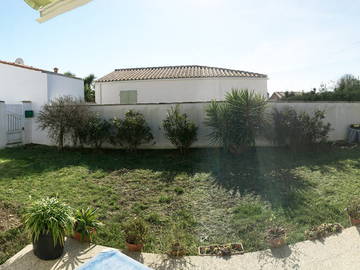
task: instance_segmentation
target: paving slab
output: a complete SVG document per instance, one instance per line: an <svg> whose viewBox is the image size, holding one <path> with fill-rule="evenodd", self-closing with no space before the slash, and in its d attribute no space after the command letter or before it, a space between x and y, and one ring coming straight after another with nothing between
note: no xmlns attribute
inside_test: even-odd
<svg viewBox="0 0 360 270"><path fill-rule="evenodd" d="M145 253L124 253L153 269L160 270L218 270L222 269L237 270L253 270L300 269L319 270L360 269L360 237L359 228L352 227L345 230L340 234L329 237L321 241L306 241L276 249L247 253L243 255L238 255L225 258L213 256L189 256L179 259L172 259L164 255ZM111 249L103 246L84 244L71 239L67 239L65 249L65 253L62 258L52 261L42 261L33 256L32 245L27 246L17 254L0 267L0 270L74 270L95 256L100 252Z"/></svg>

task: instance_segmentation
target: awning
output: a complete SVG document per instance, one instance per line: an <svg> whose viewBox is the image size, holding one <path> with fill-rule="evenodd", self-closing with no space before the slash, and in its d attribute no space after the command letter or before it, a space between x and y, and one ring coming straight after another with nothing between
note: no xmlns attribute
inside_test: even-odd
<svg viewBox="0 0 360 270"><path fill-rule="evenodd" d="M86 4L93 0L24 0L27 4L36 10L40 11L40 16L41 17L36 20L41 23L46 21L54 17L69 11L78 7Z"/></svg>

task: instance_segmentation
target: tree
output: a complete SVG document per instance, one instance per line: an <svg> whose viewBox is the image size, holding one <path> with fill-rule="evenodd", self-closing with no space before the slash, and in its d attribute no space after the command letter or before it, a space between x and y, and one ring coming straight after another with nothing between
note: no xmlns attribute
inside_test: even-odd
<svg viewBox="0 0 360 270"><path fill-rule="evenodd" d="M174 145L179 149L182 154L197 140L197 132L198 128L194 123L189 120L187 114L181 114L180 111L179 105L176 106L171 108L168 112L167 116L165 120L163 120L162 126L165 131L165 135L170 141Z"/></svg>
<svg viewBox="0 0 360 270"><path fill-rule="evenodd" d="M67 72L65 72L64 75L68 77L74 78L77 76L75 74L69 71Z"/></svg>
<svg viewBox="0 0 360 270"><path fill-rule="evenodd" d="M233 89L231 92L226 94L225 98L225 102L212 101L206 110L206 123L212 130L210 137L213 143L218 143L222 145L225 150L233 152L241 152L251 147L255 146L255 137L265 126L267 122L265 111L267 103L266 98L259 94L255 94L253 91Z"/></svg>
<svg viewBox="0 0 360 270"><path fill-rule="evenodd" d="M75 137L73 134L73 125L77 120L78 116L86 114L87 113L82 110L86 107L82 106L78 106L81 102L77 100L70 96L63 96L65 97L60 97L43 106L40 112L37 120L39 124L40 129L47 130L49 136L58 146L59 150L62 150L64 147L64 143L67 135L71 134L73 139ZM78 111L81 110L81 113Z"/></svg>
<svg viewBox="0 0 360 270"><path fill-rule="evenodd" d="M95 75L93 74L91 74L84 78L84 89L85 101L88 102L94 103L95 101L95 96L94 85Z"/></svg>

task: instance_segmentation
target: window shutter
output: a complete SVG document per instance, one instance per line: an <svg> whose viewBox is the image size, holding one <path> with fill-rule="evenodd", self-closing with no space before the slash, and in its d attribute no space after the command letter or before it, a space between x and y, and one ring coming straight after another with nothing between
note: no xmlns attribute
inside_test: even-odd
<svg viewBox="0 0 360 270"><path fill-rule="evenodd" d="M129 91L120 91L120 104L137 104L137 92L136 90L133 90Z"/></svg>

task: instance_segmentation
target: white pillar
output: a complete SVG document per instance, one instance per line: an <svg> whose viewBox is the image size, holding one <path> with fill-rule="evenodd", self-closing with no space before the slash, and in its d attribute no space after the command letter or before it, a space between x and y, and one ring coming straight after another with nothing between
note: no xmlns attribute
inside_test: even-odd
<svg viewBox="0 0 360 270"><path fill-rule="evenodd" d="M32 105L31 101L22 101L23 106L24 128L23 139L24 137L24 144L31 144L32 142L32 127L34 119L34 115L32 118L25 118L25 111L32 111Z"/></svg>
<svg viewBox="0 0 360 270"><path fill-rule="evenodd" d="M0 149L5 147L7 143L7 128L6 123L7 125L6 118L6 113L5 102L1 101L0 102Z"/></svg>

